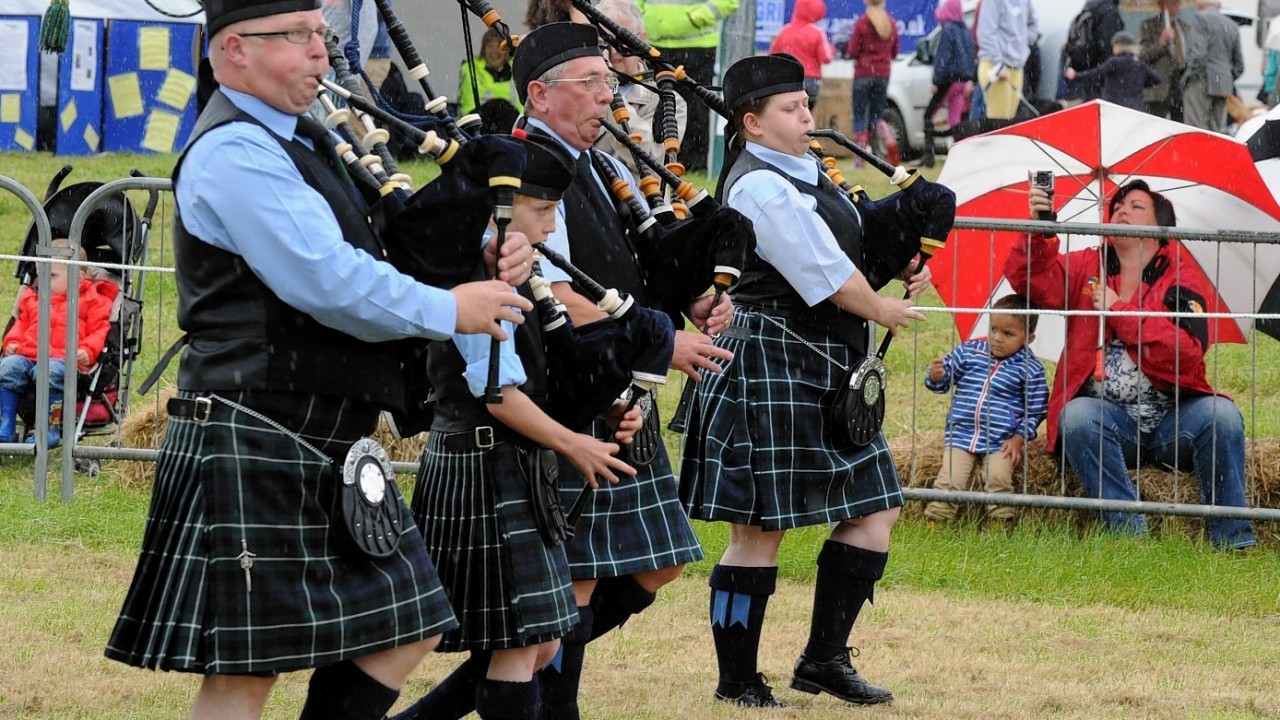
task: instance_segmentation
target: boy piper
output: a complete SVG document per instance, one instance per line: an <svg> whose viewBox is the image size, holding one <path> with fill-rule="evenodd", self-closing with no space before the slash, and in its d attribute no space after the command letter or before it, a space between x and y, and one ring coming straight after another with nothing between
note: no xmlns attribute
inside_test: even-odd
<svg viewBox="0 0 1280 720"><path fill-rule="evenodd" d="M434 421L414 491L412 511L434 558L460 625L444 635L440 648L444 652L471 651L471 657L409 709L394 716L394 720L435 720L466 715L473 708L485 720L538 720L541 708L534 672L553 658L563 637L578 621L562 538L541 525L535 495L548 487L558 494L558 484L534 480L554 450L594 481L596 474L617 483L617 473L633 476L636 471L615 456L620 447L562 426L538 405L545 398L547 366L540 326L551 320L539 312L514 331L514 338L503 343L500 366L503 402L484 404L490 346L487 335L455 335L451 343L433 343L427 364L436 396ZM556 207L574 175L573 163L558 142L531 136L525 140L526 165L515 197L509 231L521 232L537 244L556 226ZM617 439L625 441L639 424L638 409Z"/></svg>
<svg viewBox="0 0 1280 720"><path fill-rule="evenodd" d="M461 284L450 291L421 285L382 261L365 213L352 202L353 186L335 167L331 136L307 116L328 65L324 40L331 35L316 0L205 0L210 60L219 89L213 92L174 171L176 205L174 242L181 326L188 336L157 471L140 560L105 654L138 667L200 673L205 677L189 717L197 720L258 718L279 673L316 667L300 719L378 720L394 704L403 680L455 621L423 542L392 480L378 473L391 465L359 460L359 478L346 478L341 460L374 429L381 409L404 404L404 386L394 340L411 337L445 340L455 331L506 336L498 321L519 322L533 304L509 291L527 278L532 252L526 237L513 233L494 257L502 280ZM356 491L375 512L360 519L388 525L370 541L343 512Z"/></svg>

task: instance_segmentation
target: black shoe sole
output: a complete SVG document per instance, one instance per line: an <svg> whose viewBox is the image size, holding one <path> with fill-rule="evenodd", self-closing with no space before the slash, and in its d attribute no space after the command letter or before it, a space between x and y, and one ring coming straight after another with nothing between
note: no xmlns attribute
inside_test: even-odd
<svg viewBox="0 0 1280 720"><path fill-rule="evenodd" d="M817 683L793 676L790 685L792 689L814 695L824 692L851 704L868 705L887 703L893 700L892 694L881 697L863 697L853 698L844 695Z"/></svg>

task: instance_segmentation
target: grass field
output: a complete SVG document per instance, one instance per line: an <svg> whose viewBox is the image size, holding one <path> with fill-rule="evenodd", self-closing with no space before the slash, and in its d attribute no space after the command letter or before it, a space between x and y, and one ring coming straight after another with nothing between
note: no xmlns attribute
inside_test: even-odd
<svg viewBox="0 0 1280 720"><path fill-rule="evenodd" d="M1280 553L1270 547L1242 555L1220 555L1176 532L1141 541L1117 540L1064 521L1041 522L1032 515L1011 534L981 532L968 524L936 529L905 520L896 527L889 570L851 640L863 650L857 664L869 678L897 692L893 706L857 711L824 696L816 699L785 688L791 666L806 637L813 561L824 535L817 527L793 533L782 548L780 590L771 603L760 666L772 679L779 697L799 709L751 713L752 717L836 718L867 711L888 718L1280 718L1274 675L1280 664ZM109 468L98 480L79 478L74 503L38 502L32 497L32 461L6 458L0 466L0 702L0 718L142 718L183 716L196 688L195 678L134 670L102 659L101 651L128 585L146 514L148 488L122 483ZM584 718L741 718L742 714L710 700L716 674L707 625L706 575L728 541L723 526L698 525L707 558L663 591L655 608L591 647L583 694ZM949 316L933 313L891 351L890 433L941 428L946 399L922 391L919 368L955 342ZM1280 374L1273 340L1214 350L1220 387L1236 396L1253 431L1265 437L1280 434ZM144 373L177 333L171 275L148 274L147 342L138 373ZM107 156L72 160L79 167L68 181L119 179L135 166L149 174L167 175L173 157ZM40 194L59 161L45 155L0 155L0 172ZM26 212L9 194L0 193L0 254L16 251L28 223ZM305 677L287 677L272 698L268 718L295 718L305 691ZM404 696L409 700L443 676L458 658L437 655L414 674ZM168 266L167 232L158 231L147 264ZM848 174L881 194L883 181L851 169ZM668 411L678 395L680 380L674 376L662 396ZM167 229L172 211L164 207L156 226ZM0 295L17 292L6 277Z"/></svg>

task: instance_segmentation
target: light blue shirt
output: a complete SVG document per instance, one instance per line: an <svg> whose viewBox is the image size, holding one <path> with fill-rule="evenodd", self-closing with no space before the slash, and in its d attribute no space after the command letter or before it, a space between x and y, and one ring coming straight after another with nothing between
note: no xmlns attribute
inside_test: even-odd
<svg viewBox="0 0 1280 720"><path fill-rule="evenodd" d="M1031 45L1038 39L1038 17L1031 0L987 0L982 6L978 21L977 34L980 58L1015 69L1023 67L1028 59Z"/></svg>
<svg viewBox="0 0 1280 720"><path fill-rule="evenodd" d="M328 326L369 343L417 336L439 341L450 337L456 324L456 302L450 292L421 284L400 273L388 263L350 245L343 238L335 216L323 197L309 186L282 147L262 127L246 122L231 122L207 132L188 151L174 194L186 230L213 246L241 256L258 278L287 304ZM222 88L229 100L282 138L293 138L298 117L280 111L253 96Z"/></svg>
<svg viewBox="0 0 1280 720"><path fill-rule="evenodd" d="M740 177L727 194L726 204L742 213L753 224L757 238L756 253L779 272L810 307L830 298L856 271L856 265L842 250L831 230L816 212L817 199L800 191L776 173L768 170L755 170ZM744 150L781 170L797 180L814 186L818 184L821 171L813 158L790 155L748 141Z"/></svg>
<svg viewBox="0 0 1280 720"><path fill-rule="evenodd" d="M473 396L478 398L483 395L488 382L488 371L493 339L488 334L466 334L454 333L452 340L466 363L463 375ZM502 320L501 324L508 338L500 343L499 387L509 385L523 385L527 379L527 374L522 362L516 351L515 340L516 326L510 322ZM485 231L485 243L494 235L493 231Z"/></svg>
<svg viewBox="0 0 1280 720"><path fill-rule="evenodd" d="M548 235L543 244L572 262L572 256L570 252L565 217L565 204L563 200L557 206L557 220L555 230ZM583 152L573 147L545 123L535 118L528 118L528 125L542 130L562 145L576 161ZM627 181L636 197L643 197L629 169L614 157L603 154L607 161L613 164L618 173L619 177ZM545 279L549 282L571 282L569 275L547 261L542 261L541 266ZM592 176L601 190L608 197L612 197L611 192L600 179L593 168Z"/></svg>

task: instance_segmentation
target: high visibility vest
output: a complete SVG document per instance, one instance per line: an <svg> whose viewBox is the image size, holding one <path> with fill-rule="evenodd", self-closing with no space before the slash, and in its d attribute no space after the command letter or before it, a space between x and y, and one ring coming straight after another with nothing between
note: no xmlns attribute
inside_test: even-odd
<svg viewBox="0 0 1280 720"><path fill-rule="evenodd" d="M740 0L640 0L636 3L641 9L649 43L658 48L716 48L719 44L723 19L738 9Z"/></svg>
<svg viewBox="0 0 1280 720"><path fill-rule="evenodd" d="M523 111L523 106L519 99L515 84L510 72L510 64L505 68L507 79L501 81L494 78L493 74L489 71L482 58L476 58L475 66L481 69L476 73L477 88L479 95L478 102L472 93L471 80L472 65L464 61L461 65L459 73L459 86L458 99L460 116L474 112L478 106L494 99L505 100L513 105L517 111Z"/></svg>

